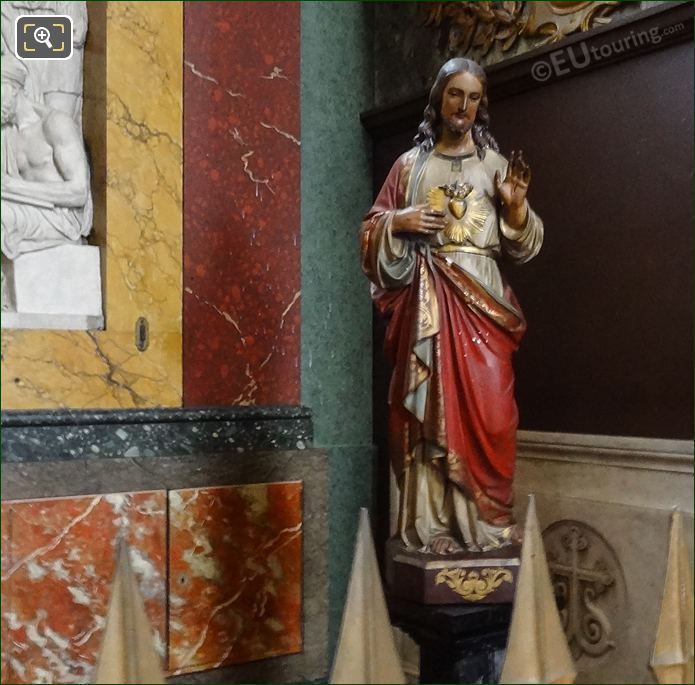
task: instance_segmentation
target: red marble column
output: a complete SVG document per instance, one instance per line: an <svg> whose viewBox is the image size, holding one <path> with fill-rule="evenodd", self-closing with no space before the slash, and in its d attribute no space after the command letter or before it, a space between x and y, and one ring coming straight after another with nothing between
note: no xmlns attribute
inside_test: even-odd
<svg viewBox="0 0 695 685"><path fill-rule="evenodd" d="M184 243L183 346L184 406L299 404L300 363L300 84L300 8L297 2L186 2L184 13Z"/></svg>

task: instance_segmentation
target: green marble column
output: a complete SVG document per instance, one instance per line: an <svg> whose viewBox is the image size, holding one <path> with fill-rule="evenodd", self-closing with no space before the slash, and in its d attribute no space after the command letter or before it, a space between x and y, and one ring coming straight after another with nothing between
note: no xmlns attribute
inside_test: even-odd
<svg viewBox="0 0 695 685"><path fill-rule="evenodd" d="M358 229L362 214L371 205L371 144L359 121L359 113L373 106L372 7L366 2L302 2L301 108L302 172L302 402L314 411L315 445L329 449L329 497L330 547L329 551L330 653L331 657L340 625L360 506L372 505L374 485L374 451L372 443L371 361L372 357L371 309L368 282L360 271Z"/></svg>

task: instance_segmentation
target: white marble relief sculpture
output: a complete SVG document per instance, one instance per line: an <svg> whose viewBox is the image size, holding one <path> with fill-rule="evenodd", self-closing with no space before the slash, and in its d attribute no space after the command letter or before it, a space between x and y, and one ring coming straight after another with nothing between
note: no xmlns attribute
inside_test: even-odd
<svg viewBox="0 0 695 685"><path fill-rule="evenodd" d="M2 55L14 54L15 45L14 29L17 17L27 15L49 15L68 16L72 19L73 51L71 58L67 60L34 60L24 62L28 73L24 91L30 100L44 104L67 113L80 125L83 93L83 57L88 25L86 2L81 1L75 2L65 1L59 2L24 0L3 1L0 6L2 18Z"/></svg>
<svg viewBox="0 0 695 685"><path fill-rule="evenodd" d="M103 327L99 248L85 243L92 225L92 201L90 187L90 172L81 129L83 48L87 27L86 2L27 2L2 2L2 196L2 328L94 329ZM69 14L73 20L73 33L76 43L70 60L20 61L14 54L14 24L16 17L25 14Z"/></svg>

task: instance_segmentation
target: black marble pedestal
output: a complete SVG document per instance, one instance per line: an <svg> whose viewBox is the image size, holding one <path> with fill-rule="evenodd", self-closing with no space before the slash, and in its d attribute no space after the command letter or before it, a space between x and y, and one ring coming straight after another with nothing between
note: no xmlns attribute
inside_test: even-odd
<svg viewBox="0 0 695 685"><path fill-rule="evenodd" d="M513 604L424 605L389 596L387 600L392 624L407 633L420 646L420 683L497 683L501 672Z"/></svg>

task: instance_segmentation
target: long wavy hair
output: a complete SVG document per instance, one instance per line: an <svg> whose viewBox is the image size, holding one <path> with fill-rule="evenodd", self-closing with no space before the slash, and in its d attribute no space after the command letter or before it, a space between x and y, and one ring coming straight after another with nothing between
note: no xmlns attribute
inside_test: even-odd
<svg viewBox="0 0 695 685"><path fill-rule="evenodd" d="M470 73L482 83L483 93L478 108L476 118L472 128L472 135L474 143L480 152L485 148L491 148L499 153L498 143L489 131L489 124L490 118L488 110L487 85L487 77L482 67L474 61L466 58L454 58L447 61L440 69L430 92L428 104L424 110L422 121L413 142L426 151L432 150L441 134L442 121L441 110L444 90L449 80L455 75L461 73Z"/></svg>

